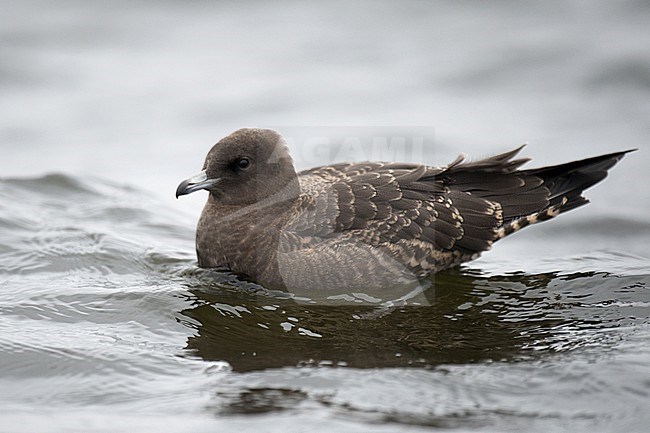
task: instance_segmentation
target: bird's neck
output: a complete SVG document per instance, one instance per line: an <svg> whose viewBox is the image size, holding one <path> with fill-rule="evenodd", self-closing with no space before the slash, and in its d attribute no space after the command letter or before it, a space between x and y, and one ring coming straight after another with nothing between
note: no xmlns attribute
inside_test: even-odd
<svg viewBox="0 0 650 433"><path fill-rule="evenodd" d="M200 265L204 267L229 266L234 271L244 273L254 277L261 277L257 273L274 271L266 268L276 266L274 257L282 229L287 222L277 215L283 215L297 198L291 197L270 197L248 205L232 205L220 203L217 199L210 197L202 213L197 230L196 246ZM265 251L270 252L271 256L262 257L261 261L252 253L262 246Z"/></svg>

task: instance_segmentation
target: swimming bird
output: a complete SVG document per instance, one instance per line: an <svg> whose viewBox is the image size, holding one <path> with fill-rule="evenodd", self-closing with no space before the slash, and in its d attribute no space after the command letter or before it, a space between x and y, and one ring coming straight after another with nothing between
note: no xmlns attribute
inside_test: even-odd
<svg viewBox="0 0 650 433"><path fill-rule="evenodd" d="M276 131L265 129L240 129L222 139L210 149L201 173L180 183L176 191L176 197L202 190L210 192L196 230L196 248L199 267L226 267L267 287L289 290L378 290L419 281L429 275L477 258L497 241L529 225L544 221L588 203L582 192L604 179L608 172L629 150L537 169L519 169L528 159L515 157L522 147L484 159L470 162L462 155L445 167L433 167L420 164L384 162L339 163L296 172L285 141Z"/></svg>

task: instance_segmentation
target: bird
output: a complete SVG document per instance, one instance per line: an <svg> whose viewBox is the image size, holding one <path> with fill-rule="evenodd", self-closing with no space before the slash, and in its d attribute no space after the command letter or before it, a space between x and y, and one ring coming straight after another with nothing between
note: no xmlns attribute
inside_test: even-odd
<svg viewBox="0 0 650 433"><path fill-rule="evenodd" d="M417 283L431 275L477 258L496 242L530 225L545 221L588 203L582 192L604 179L609 171L629 150L541 168L520 169L529 159L516 157L523 147L475 161L461 155L446 166L437 167L414 163L380 162L337 163L296 172L287 144L280 134L270 129L243 128L219 140L210 150L200 173L181 182L176 191L176 197L207 189L209 194L197 225L196 250L199 268L226 268L268 288L292 291L334 293L344 291L368 292Z"/></svg>

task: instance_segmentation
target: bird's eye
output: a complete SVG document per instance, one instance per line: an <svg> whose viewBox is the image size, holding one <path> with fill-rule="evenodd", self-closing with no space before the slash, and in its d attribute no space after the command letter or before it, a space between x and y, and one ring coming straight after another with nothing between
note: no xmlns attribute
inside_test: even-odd
<svg viewBox="0 0 650 433"><path fill-rule="evenodd" d="M251 164L250 160L247 158L239 158L236 162L237 169L238 168L242 170L245 170L249 168Z"/></svg>

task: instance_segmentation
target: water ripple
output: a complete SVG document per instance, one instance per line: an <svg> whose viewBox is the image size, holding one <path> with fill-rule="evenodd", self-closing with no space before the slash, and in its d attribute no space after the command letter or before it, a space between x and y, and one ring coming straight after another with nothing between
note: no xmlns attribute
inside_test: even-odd
<svg viewBox="0 0 650 433"><path fill-rule="evenodd" d="M538 258L538 266L552 272L487 272L473 265L433 276L416 290L380 296L354 292L334 298L317 294L307 296L270 290L226 270L196 268L192 229L175 218L175 213L142 192L103 181L56 175L33 179L11 179L0 182L0 194L7 205L0 209L0 285L12 290L0 290L0 381L17 399L39 405L124 405L133 409L141 398L159 408L173 406L176 400L163 390L172 389L191 399L197 388L210 399L201 403L220 415L300 413L316 407L338 418L449 428L465 428L505 419L523 427L530 421L571 419L579 423L601 422L600 410L584 410L579 415L548 399L543 406L520 404L538 395L563 394L563 401L602 395L614 385L604 372L617 370L618 364L584 372L582 363L612 358L639 328L648 325L650 314L650 276L645 259L628 253L605 251L578 256ZM619 386L617 396L625 401L648 394L648 386L627 381ZM624 364L643 371L646 367L633 357ZM208 365L220 365L216 375L205 372ZM537 374L540 368L548 370L547 376Z"/></svg>

